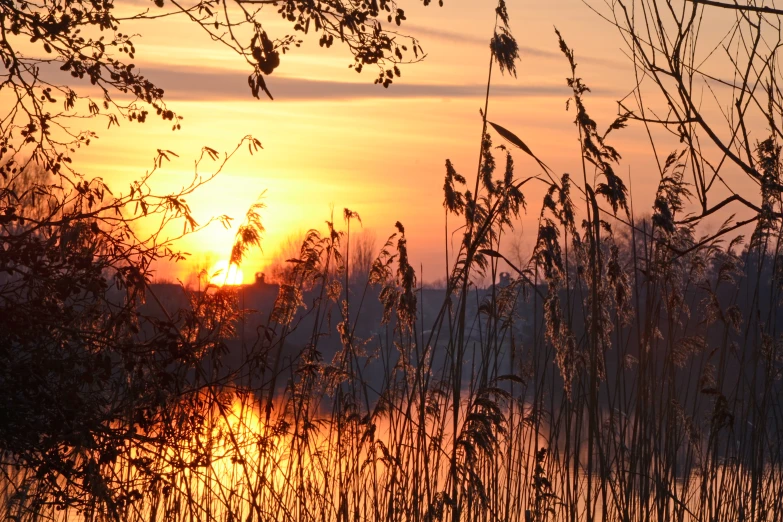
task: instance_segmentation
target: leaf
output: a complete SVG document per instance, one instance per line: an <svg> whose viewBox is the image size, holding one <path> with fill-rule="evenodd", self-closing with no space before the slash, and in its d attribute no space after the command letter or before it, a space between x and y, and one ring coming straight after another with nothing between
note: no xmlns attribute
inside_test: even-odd
<svg viewBox="0 0 783 522"><path fill-rule="evenodd" d="M518 137L514 133L499 125L489 121L487 122L505 139L515 146L519 148L536 160L539 165L546 171L553 172L547 165L534 155L529 147Z"/></svg>
<svg viewBox="0 0 783 522"><path fill-rule="evenodd" d="M505 374L497 377L496 378L497 381L511 381L515 382L522 383L524 384L525 382L522 378L516 375L512 374Z"/></svg>
<svg viewBox="0 0 783 522"><path fill-rule="evenodd" d="M219 156L218 152L214 149L210 147L206 146L205 145L204 149L212 160L216 160Z"/></svg>
<svg viewBox="0 0 783 522"><path fill-rule="evenodd" d="M480 252L479 253L495 258L503 258L503 256L498 252L494 250L488 249L482 249L478 251Z"/></svg>

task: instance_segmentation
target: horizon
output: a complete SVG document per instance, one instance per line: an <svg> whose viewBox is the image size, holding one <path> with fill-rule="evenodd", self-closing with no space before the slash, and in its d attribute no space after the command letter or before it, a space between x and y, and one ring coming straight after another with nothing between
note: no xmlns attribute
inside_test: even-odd
<svg viewBox="0 0 783 522"><path fill-rule="evenodd" d="M13 522L316 522L473 522L783 521L783 79L776 65L783 48L783 10L756 0L568 0L546 3L404 0L117 0L0 1L0 51L6 71L0 88L0 230L0 438L2 507ZM302 47L282 27L297 34L315 30Z"/></svg>

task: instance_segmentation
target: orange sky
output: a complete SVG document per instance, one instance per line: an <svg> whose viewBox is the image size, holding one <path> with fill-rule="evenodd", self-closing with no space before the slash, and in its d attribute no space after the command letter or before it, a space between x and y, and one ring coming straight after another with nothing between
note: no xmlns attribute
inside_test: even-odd
<svg viewBox="0 0 783 522"><path fill-rule="evenodd" d="M408 18L402 29L419 38L428 56L423 62L403 67L403 75L388 90L372 84L375 72L369 69L360 76L347 67L353 60L339 45L325 51L312 41L282 57L281 65L267 81L276 101L253 99L246 84L247 67L239 57L213 43L183 18L126 24L125 31L143 34L135 39L137 68L166 90L169 106L185 117L180 131L172 132L169 124L152 119L143 125L123 123L120 128L99 131L100 139L79 155L82 172L102 176L118 188L148 169L157 148L174 150L180 158L166 165L158 187L173 189L188 183L202 145L229 152L248 133L260 140L265 150L252 156L241 151L218 178L189 200L199 220L226 213L240 222L248 206L266 189L264 253L254 253L243 267L246 282L274 256L278 244L293 232L322 227L333 206L338 217L345 206L361 214L364 226L376 230L380 245L399 219L405 226L415 266L424 265L424 280L436 280L444 276L442 187L446 157L470 180L475 176L488 57L488 43L494 23L494 1L450 0L424 8L418 0L401 1ZM511 26L521 48L518 78L495 76L488 118L514 131L556 172L580 172L579 150L572 112L566 112L568 64L558 50L555 24L576 53L580 74L594 91L585 99L591 114L603 128L617 115L616 102L633 88L630 62L622 55L620 34L578 0L543 2L509 1ZM650 208L657 181L654 159L640 127L619 132L612 142L625 157L619 172L631 172L636 209ZM182 241L181 248L192 253L193 264L227 258L234 234L217 224ZM526 195L530 207L520 226L525 244L533 243L543 187L529 185ZM539 172L532 161L517 153L517 175L521 177ZM159 276L186 278L193 265L161 267ZM280 23L273 12L267 31L273 34Z"/></svg>

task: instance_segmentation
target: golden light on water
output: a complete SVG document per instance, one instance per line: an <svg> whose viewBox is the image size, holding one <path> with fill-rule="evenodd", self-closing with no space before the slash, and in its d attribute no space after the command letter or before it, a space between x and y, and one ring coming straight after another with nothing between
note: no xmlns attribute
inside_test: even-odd
<svg viewBox="0 0 783 522"><path fill-rule="evenodd" d="M223 286L228 285L233 286L243 284L243 272L236 264L230 264L228 260L220 260L210 269L210 283L217 286Z"/></svg>
<svg viewBox="0 0 783 522"><path fill-rule="evenodd" d="M255 510L255 502L267 502L267 495L279 495L286 487L285 477L278 470L286 467L289 452L288 437L278 434L264 425L259 401L249 392L235 392L232 398L218 397L204 394L201 400L211 402L200 421L196 422L193 437L168 446L160 456L151 455L161 466L161 476L166 477L172 489L162 504L169 515L182 520L189 518L192 511L213 520L246 520ZM158 499L152 499L148 508L153 513L162 508L155 505Z"/></svg>

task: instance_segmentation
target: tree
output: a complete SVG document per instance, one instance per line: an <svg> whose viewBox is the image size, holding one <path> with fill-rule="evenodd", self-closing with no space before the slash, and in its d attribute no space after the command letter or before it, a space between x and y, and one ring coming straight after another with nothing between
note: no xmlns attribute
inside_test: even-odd
<svg viewBox="0 0 783 522"><path fill-rule="evenodd" d="M9 500L18 510L39 509L37 502L119 520L147 488L165 492L173 483L173 475L209 460L209 448L190 447L208 415L225 414L226 405L218 384L226 385L231 376L207 370L219 367L239 315L234 290L212 288L190 295L190 307L172 314L161 306L140 306L158 298L149 286L151 266L160 259L183 260L175 240L208 224L197 224L185 199L215 177L241 145L255 152L262 144L249 135L228 155L204 146L191 183L176 193L157 193L152 179L174 152L159 148L153 167L130 186L128 193L116 193L102 178L85 178L74 165L75 153L94 139L95 118L104 118L110 127L124 120L143 124L153 114L180 129L180 117L165 103L164 92L136 68L133 37L123 32L124 21L147 19L163 25L171 17L180 15L243 58L250 68L248 82L251 95L273 97L266 79L278 67L282 55L301 44L301 36L314 31L325 48L341 41L352 52L357 73L367 66L377 67L376 83L387 87L401 74L398 64L424 57L417 41L384 28L384 23L402 24L406 16L394 0L365 1L339 0L235 0L231 2L158 0L131 16L120 15L116 3L99 0L0 1L0 97L3 109L0 118L0 451L4 466L14 466L21 471L6 478L14 489L31 494ZM258 205L252 206L237 234L230 262L239 265L249 248L259 246L263 232ZM262 21L279 16L290 22L290 34L269 35ZM158 226L145 235L137 224L155 219ZM178 461L160 453L188 447ZM208 160L214 162L210 172L202 173ZM229 227L229 216L214 218ZM86 117L87 125L73 126ZM152 464L147 455L160 457Z"/></svg>
<svg viewBox="0 0 783 522"><path fill-rule="evenodd" d="M190 307L174 315L146 312L139 306L147 299L157 299L148 287L150 266L160 258L184 259L163 232L171 225L184 225L184 234L199 228L183 198L215 176L232 155L226 155L212 174L198 178L178 193L157 195L150 186L165 154L161 152L150 172L134 184L129 194L114 197L100 179L65 185L66 176L35 168L33 163L0 185L0 305L0 452L4 466L15 466L22 471L5 479L16 489L29 492L28 503L16 498L19 509L37 509L34 502L44 502L60 509L74 508L88 516L98 511L116 520L134 500L139 488L164 478L160 469L147 468L137 455L157 453L177 441L190 440L203 408L194 407L210 380L203 377L203 367L220 360L236 317L228 290L194 295ZM235 248L238 259L247 247L257 245L262 231L255 206L239 231ZM159 219L160 228L143 237L134 226L140 219ZM132 481L115 472L122 467L137 469ZM239 145L259 146L249 137ZM204 156L218 157L212 149L205 149Z"/></svg>
<svg viewBox="0 0 783 522"><path fill-rule="evenodd" d="M274 254L269 262L264 269L265 280L271 282L280 284L287 280L293 272L293 264L288 261L300 257L300 251L305 240L306 236L306 232L299 232L290 234L282 241L278 247L278 251Z"/></svg>
<svg viewBox="0 0 783 522"><path fill-rule="evenodd" d="M351 253L349 280L362 284L366 282L371 270L373 262L378 254L377 249L377 237L375 233L372 229L362 229L358 232L355 232L350 239L351 243L350 247Z"/></svg>
<svg viewBox="0 0 783 522"><path fill-rule="evenodd" d="M637 84L629 101L620 102L621 108L647 127L662 177L669 165L665 159L670 151L662 150L657 129L662 129L684 145L687 155L682 159L697 207L693 213L680 219L682 224L694 224L710 216L732 211L732 217L717 233L722 235L754 223L762 229L783 217L780 195L783 190L779 169L782 109L783 105L777 56L783 42L783 25L779 10L748 3L733 3L705 0L647 2L634 0L617 0L608 4L612 11L604 15L620 30L635 68ZM718 37L703 34L708 26ZM738 211L743 219L734 222L733 217Z"/></svg>
<svg viewBox="0 0 783 522"><path fill-rule="evenodd" d="M5 109L0 119L0 157L6 157L1 173L5 179L16 174L26 161L37 160L56 175L63 168L70 169L73 154L79 147L88 145L95 134L91 129L74 128L71 123L76 115L107 118L109 126L123 120L145 122L151 112L179 129L180 117L165 104L163 91L141 73L133 62L136 52L132 36L122 32L123 21L147 19L163 25L169 17L184 16L193 22L194 28L206 31L212 39L236 52L249 65L248 85L253 96L273 96L265 78L273 73L285 53L301 44L300 36L313 32L320 36L319 45L329 47L337 40L347 46L354 56L353 68L360 72L366 65L375 67L378 73L375 82L387 88L400 73L398 65L402 62L421 59L424 55L417 41L384 28L383 22L399 25L407 18L394 0L353 1L349 0L236 0L222 3L217 0L198 0L188 3L177 0L157 0L133 16L120 15L114 2L85 0L22 0L0 3L0 54L5 70L0 76L0 91ZM291 33L277 36L268 35L262 23L270 17L281 17L291 23ZM89 80L94 90L77 89L78 80ZM63 84L63 72L74 78L71 84Z"/></svg>

